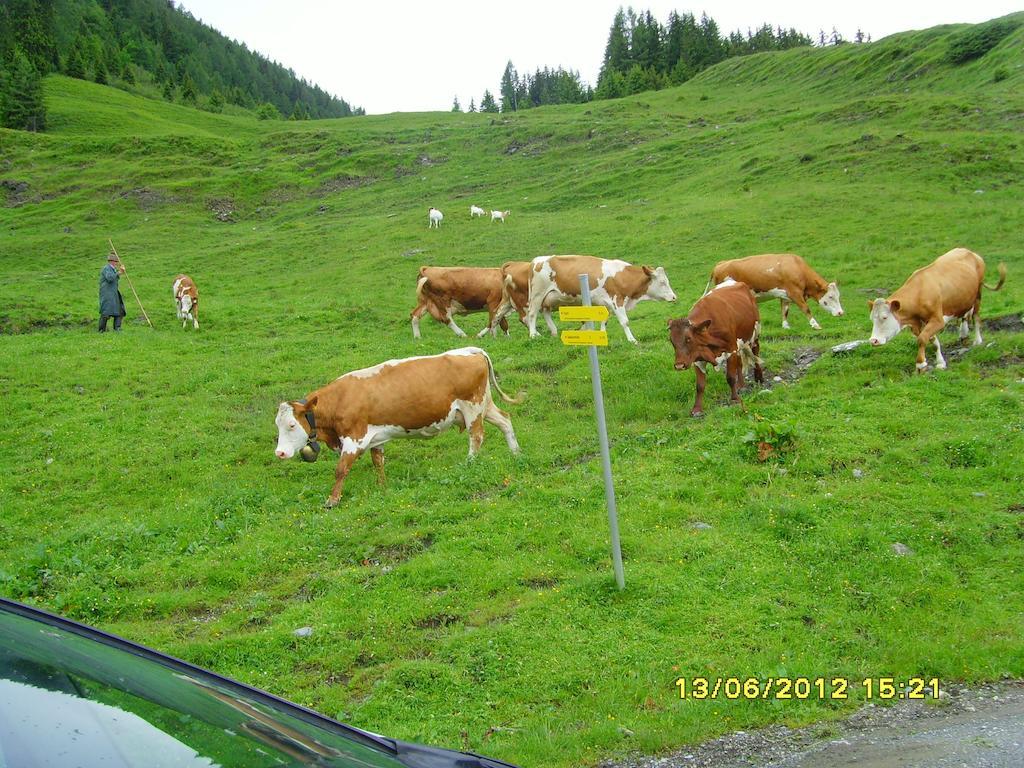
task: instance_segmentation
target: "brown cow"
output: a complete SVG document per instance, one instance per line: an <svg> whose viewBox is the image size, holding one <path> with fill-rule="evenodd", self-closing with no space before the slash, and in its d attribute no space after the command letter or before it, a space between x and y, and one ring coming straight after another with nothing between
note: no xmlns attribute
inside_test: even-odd
<svg viewBox="0 0 1024 768"><path fill-rule="evenodd" d="M708 288L730 278L748 284L760 302L776 298L780 299L782 311L782 328L789 330L788 313L791 300L808 317L811 327L820 331L820 325L812 315L807 300L813 298L827 311L834 316L843 316L837 282L827 282L810 267L800 256L793 254L764 254L738 259L722 261L715 265Z"/></svg>
<svg viewBox="0 0 1024 768"><path fill-rule="evenodd" d="M753 367L756 382L764 381L759 354L760 318L755 296L746 284L729 280L711 290L696 302L686 318L668 319L669 337L675 351L675 370L682 370L694 365L696 380L696 396L691 416L703 416L703 395L706 383L706 368L708 364L725 371L733 402L742 403L738 390L743 384L745 371Z"/></svg>
<svg viewBox="0 0 1024 768"><path fill-rule="evenodd" d="M194 329L199 330L198 311L198 291L195 283L188 275L180 274L175 278L172 288L177 310L177 317L182 320L184 330L189 320L193 322Z"/></svg>
<svg viewBox="0 0 1024 768"><path fill-rule="evenodd" d="M916 368L919 372L927 370L926 345L933 339L936 351L936 369L946 369L946 364L937 335L951 319L960 319L960 341L966 340L969 335L968 321L973 317L975 334L974 345L983 344L980 328L981 287L998 291L1006 280L1006 266L1001 262L998 268L1000 277L995 287L984 285L985 263L979 255L964 248L956 248L937 258L929 265L915 271L900 288L887 299L868 300L873 327L870 343L876 346L884 344L906 327L910 328L919 341Z"/></svg>
<svg viewBox="0 0 1024 768"><path fill-rule="evenodd" d="M570 255L566 256L544 256L533 259L531 263L529 294L526 321L532 338L537 336L536 319L541 310L566 305L577 305L581 303L580 275L589 275L592 305L607 307L618 320L630 342L638 343L630 330L627 312L639 302L647 299L674 302L676 298L663 267L635 266L621 260L604 259L591 256ZM601 330L605 329L606 323L601 323Z"/></svg>
<svg viewBox="0 0 1024 768"><path fill-rule="evenodd" d="M489 331L495 336L497 324L508 334L508 324L503 315L497 316L504 303L502 272L497 268L451 267L434 267L422 266L420 270L416 289L418 302L410 316L414 338L420 339L419 319L427 312L439 322L449 326L460 338L467 335L455 322L452 316L484 311L489 312L488 324L476 335L481 338Z"/></svg>
<svg viewBox="0 0 1024 768"><path fill-rule="evenodd" d="M497 384L491 360L483 349L467 347L432 356L390 360L371 367L350 372L309 394L302 400L281 402L276 419L279 437L275 454L281 459L289 459L299 452L305 461L315 461L320 449L319 439L341 455L335 473L335 482L326 506L333 507L338 503L345 479L353 464L366 450L370 450L380 483L384 482L383 444L397 437L432 437L452 426L469 430L469 457L475 457L484 439L484 421L497 425L504 435L511 451L518 454L519 448L509 415L496 406L492 397L492 386L506 402L519 403L523 396L509 397Z"/></svg>
<svg viewBox="0 0 1024 768"><path fill-rule="evenodd" d="M525 318L528 305L530 272L531 262L515 261L504 262L501 268L503 279L504 303L497 316L503 319L514 311L518 314L520 321L526 324ZM552 336L558 336L558 329L552 319L550 309L544 308L543 313L544 317Z"/></svg>

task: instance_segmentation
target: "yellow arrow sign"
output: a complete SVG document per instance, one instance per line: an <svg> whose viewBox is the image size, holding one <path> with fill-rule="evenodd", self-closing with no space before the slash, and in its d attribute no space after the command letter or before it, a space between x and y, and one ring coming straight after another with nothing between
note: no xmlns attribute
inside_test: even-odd
<svg viewBox="0 0 1024 768"><path fill-rule="evenodd" d="M606 331L592 330L563 330L561 333L561 340L564 345L583 345L608 346L608 337Z"/></svg>
<svg viewBox="0 0 1024 768"><path fill-rule="evenodd" d="M592 321L603 322L607 320L609 316L609 310L603 306L564 306L559 308L559 318L561 321L584 322Z"/></svg>

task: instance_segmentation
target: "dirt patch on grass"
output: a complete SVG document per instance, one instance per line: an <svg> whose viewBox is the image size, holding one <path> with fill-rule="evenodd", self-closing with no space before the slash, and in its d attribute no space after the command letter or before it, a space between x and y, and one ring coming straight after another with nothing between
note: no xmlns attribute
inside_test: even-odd
<svg viewBox="0 0 1024 768"><path fill-rule="evenodd" d="M420 538L416 538L401 542L374 546L368 555L360 560L360 564L368 567L389 565L393 566L406 561L430 548L434 542L432 535Z"/></svg>
<svg viewBox="0 0 1024 768"><path fill-rule="evenodd" d="M791 364L780 371L771 371L765 368L765 387L770 388L775 385L785 382L790 383L796 382L805 375L807 371L823 354L822 350L811 347L799 347L794 352Z"/></svg>
<svg viewBox="0 0 1024 768"><path fill-rule="evenodd" d="M461 622L462 617L456 614L451 614L443 612L434 614L418 620L413 623L416 628L423 629L430 629L443 628Z"/></svg>
<svg viewBox="0 0 1024 768"><path fill-rule="evenodd" d="M0 315L0 335L17 335L43 331L55 328L67 330L91 326L96 320L89 318L75 318L66 314L58 317L26 320L26 319L8 315Z"/></svg>
<svg viewBox="0 0 1024 768"><path fill-rule="evenodd" d="M992 318L982 318L982 324L983 328L988 331L1001 331L1020 332L1024 331L1024 315L1020 314L1010 314Z"/></svg>
<svg viewBox="0 0 1024 768"><path fill-rule="evenodd" d="M0 180L0 190L3 190L6 196L6 203L7 207L17 207L28 201L30 186L28 182L24 181L8 179Z"/></svg>
<svg viewBox="0 0 1024 768"><path fill-rule="evenodd" d="M176 198L161 191L146 187L141 187L136 189L126 190L121 192L116 196L120 199L134 201L139 208L144 211L151 211L158 207L169 203L176 202Z"/></svg>
<svg viewBox="0 0 1024 768"><path fill-rule="evenodd" d="M314 196L320 197L349 189L359 188L374 183L377 179L374 177L362 177L347 175L340 175L324 182L314 190Z"/></svg>
<svg viewBox="0 0 1024 768"><path fill-rule="evenodd" d="M230 198L214 198L207 201L207 207L214 215L217 220L223 222L233 222L235 219L235 210L234 201Z"/></svg>

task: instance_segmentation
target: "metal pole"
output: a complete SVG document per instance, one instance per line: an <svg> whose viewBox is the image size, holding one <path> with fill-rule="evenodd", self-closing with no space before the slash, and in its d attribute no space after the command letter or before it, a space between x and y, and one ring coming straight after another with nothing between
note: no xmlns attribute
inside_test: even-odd
<svg viewBox="0 0 1024 768"><path fill-rule="evenodd" d="M621 552L616 502L613 484L602 389L597 351L596 346L590 344L588 351L590 362L593 391L605 489L606 502L611 535L612 556L616 582L620 590L625 589L624 574ZM580 278L581 293L584 306L592 306L588 274L582 274ZM586 324L588 331L595 327L591 321Z"/></svg>

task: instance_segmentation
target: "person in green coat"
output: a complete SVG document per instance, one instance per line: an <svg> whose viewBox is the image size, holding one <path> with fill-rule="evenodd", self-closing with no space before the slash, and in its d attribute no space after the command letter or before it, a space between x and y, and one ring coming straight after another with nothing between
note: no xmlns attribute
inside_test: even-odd
<svg viewBox="0 0 1024 768"><path fill-rule="evenodd" d="M118 288L120 274L125 272L115 252L111 252L107 258L107 264L101 269L99 285L99 309L100 313L99 332L106 332L108 320L113 317L115 331L120 331L123 318L126 313L123 298Z"/></svg>

